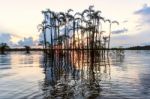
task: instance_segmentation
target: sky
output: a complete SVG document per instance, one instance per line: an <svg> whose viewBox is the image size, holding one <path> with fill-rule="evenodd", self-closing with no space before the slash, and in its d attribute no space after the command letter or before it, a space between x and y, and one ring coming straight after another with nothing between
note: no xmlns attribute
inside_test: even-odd
<svg viewBox="0 0 150 99"><path fill-rule="evenodd" d="M68 11L66 10L70 8L72 9L76 12L80 12L87 8L88 8L89 5L94 5L95 9L103 11L102 12L102 16L112 20L116 20L119 21L120 25L118 26L112 25L113 29L111 41L111 46L126 46L141 45L150 44L150 28L149 30L150 22L150 0L0 0L0 43L5 42L13 45L14 44L32 43L38 41L40 33L37 29L37 25L41 23L43 19L43 14L42 16L41 11L46 9L48 8L54 11Z"/></svg>

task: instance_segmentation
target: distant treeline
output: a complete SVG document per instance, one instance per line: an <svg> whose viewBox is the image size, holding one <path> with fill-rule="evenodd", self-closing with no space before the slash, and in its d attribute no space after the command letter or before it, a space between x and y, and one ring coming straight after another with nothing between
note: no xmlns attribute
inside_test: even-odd
<svg viewBox="0 0 150 99"><path fill-rule="evenodd" d="M26 51L26 49L24 48L8 48L10 49L6 49L6 51ZM30 51L43 51L43 49L41 48L30 48Z"/></svg>
<svg viewBox="0 0 150 99"><path fill-rule="evenodd" d="M145 45L147 46L136 46L125 48L111 48L111 50L150 50L150 45Z"/></svg>
<svg viewBox="0 0 150 99"><path fill-rule="evenodd" d="M125 48L112 48L109 50L150 50L150 45L146 45L148 46L136 46ZM10 49L5 49L5 51L26 51L26 49L24 48L8 48ZM30 51L44 51L44 49L42 48L30 48ZM94 49L97 50L99 49ZM107 50L107 49L106 48L106 50Z"/></svg>
<svg viewBox="0 0 150 99"><path fill-rule="evenodd" d="M150 45L145 45L147 46L137 46L126 48L128 50L150 50Z"/></svg>

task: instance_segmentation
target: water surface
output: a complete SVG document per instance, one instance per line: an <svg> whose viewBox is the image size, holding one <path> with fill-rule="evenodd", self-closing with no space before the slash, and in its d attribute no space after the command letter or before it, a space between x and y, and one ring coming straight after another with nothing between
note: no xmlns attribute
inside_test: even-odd
<svg viewBox="0 0 150 99"><path fill-rule="evenodd" d="M5 55L0 55L0 99L110 99L123 99L121 98L130 99L150 99L150 51L125 51L125 56L115 55L117 54L112 54L108 57L96 57L88 59L89 55L85 53L77 52L74 53L70 52L66 53L66 55L62 57L59 54L52 58L47 57L41 52L31 52L30 54L26 54L23 52L12 52Z"/></svg>

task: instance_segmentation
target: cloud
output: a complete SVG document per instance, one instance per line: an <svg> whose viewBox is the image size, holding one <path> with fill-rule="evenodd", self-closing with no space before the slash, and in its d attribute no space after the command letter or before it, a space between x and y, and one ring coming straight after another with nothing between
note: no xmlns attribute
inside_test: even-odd
<svg viewBox="0 0 150 99"><path fill-rule="evenodd" d="M129 47L130 46L145 45L150 45L150 41L149 36L150 38L150 32L148 31L143 31L138 34L130 35L125 34L119 35L115 35L111 37L111 45L112 47L117 46L123 46L127 47L128 46Z"/></svg>
<svg viewBox="0 0 150 99"><path fill-rule="evenodd" d="M6 43L10 46L13 45L13 42L11 41L12 37L13 36L9 33L0 33L0 43Z"/></svg>
<svg viewBox="0 0 150 99"><path fill-rule="evenodd" d="M2 42L7 43L5 42L10 42L11 36L9 33L1 33L0 36L0 40L1 44Z"/></svg>
<svg viewBox="0 0 150 99"><path fill-rule="evenodd" d="M126 47L132 45L129 43L131 39L131 37L127 35L120 35L118 36L113 36L111 39L111 47L124 46Z"/></svg>
<svg viewBox="0 0 150 99"><path fill-rule="evenodd" d="M118 40L126 40L130 39L130 36L126 35L123 35L119 36L113 36L112 39L120 41Z"/></svg>
<svg viewBox="0 0 150 99"><path fill-rule="evenodd" d="M22 37L15 34L9 33L4 33L0 32L0 43L6 43L11 47L23 46L27 45L30 46L37 45L38 41L34 41L32 37L25 38L22 40L18 41L18 44L14 44L16 43L12 42L12 40L15 36L15 38L22 38Z"/></svg>
<svg viewBox="0 0 150 99"><path fill-rule="evenodd" d="M146 4L144 4L143 8L138 10L133 13L137 14L146 15L150 15L150 7Z"/></svg>
<svg viewBox="0 0 150 99"><path fill-rule="evenodd" d="M119 29L119 30L112 31L112 34L120 34L126 32L128 32L128 29L124 28L123 29Z"/></svg>
<svg viewBox="0 0 150 99"><path fill-rule="evenodd" d="M35 44L32 37L27 37L29 38L25 38L22 40L18 41L18 45L21 46L25 46L25 45L29 46L33 46Z"/></svg>
<svg viewBox="0 0 150 99"><path fill-rule="evenodd" d="M127 23L128 21L129 20L125 20L121 23Z"/></svg>
<svg viewBox="0 0 150 99"><path fill-rule="evenodd" d="M147 23L150 24L150 6L147 5L147 4L143 4L145 5L140 9L134 12L135 15L140 15L141 19L140 17L140 21L143 23Z"/></svg>

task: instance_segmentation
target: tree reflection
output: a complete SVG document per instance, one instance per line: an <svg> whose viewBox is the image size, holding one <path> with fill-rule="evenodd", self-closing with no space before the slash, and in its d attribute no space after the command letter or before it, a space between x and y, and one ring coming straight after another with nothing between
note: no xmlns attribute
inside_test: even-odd
<svg viewBox="0 0 150 99"><path fill-rule="evenodd" d="M42 59L44 60L43 63L45 78L44 82L42 85L42 89L44 93L44 97L47 98L53 99L58 98L62 98L67 99L74 98L79 97L77 98L82 98L84 97L93 99L96 97L100 96L101 89L100 86L100 82L102 78L102 76L107 75L111 76L110 75L110 73L109 58L105 58L108 56L101 57L103 56L98 55L102 52L98 50L99 51L88 50L90 51L84 50L73 51L69 50L55 50L54 52L54 56L47 56L45 53L45 57Z"/></svg>

